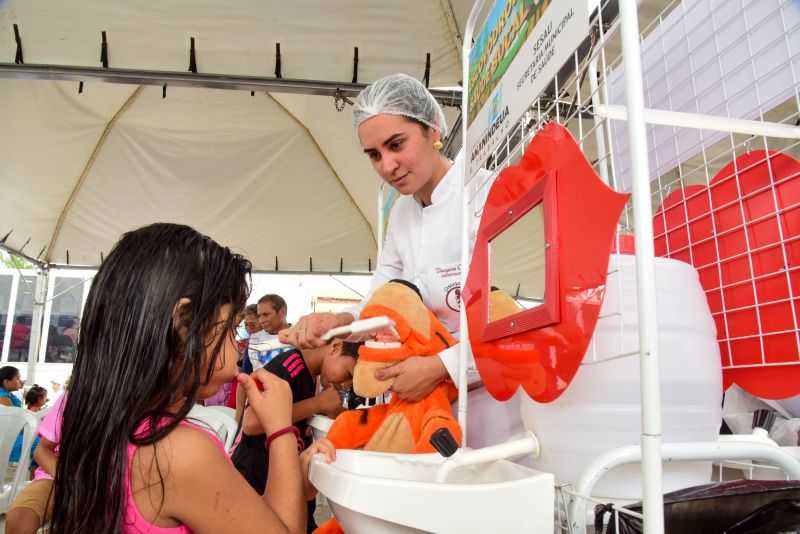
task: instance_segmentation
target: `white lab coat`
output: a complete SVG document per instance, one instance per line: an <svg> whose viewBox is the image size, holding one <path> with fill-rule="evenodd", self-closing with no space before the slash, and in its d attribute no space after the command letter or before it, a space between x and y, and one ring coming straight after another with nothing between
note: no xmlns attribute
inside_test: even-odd
<svg viewBox="0 0 800 534"><path fill-rule="evenodd" d="M414 195L401 196L394 205L389 220L386 241L371 282L371 288L360 304L346 310L357 318L364 305L376 288L393 279L401 279L414 283L419 289L425 304L455 337L459 338L461 263L461 188L463 153L460 153L449 171L433 191L431 205L424 208ZM483 388L470 393L468 408L468 445L473 448L501 442L522 431L517 395L505 403L496 402ZM459 373L459 345L443 350L439 355L452 380L458 385ZM478 219L474 219L470 234L470 258L477 231ZM474 368L474 361L469 350L469 367Z"/></svg>

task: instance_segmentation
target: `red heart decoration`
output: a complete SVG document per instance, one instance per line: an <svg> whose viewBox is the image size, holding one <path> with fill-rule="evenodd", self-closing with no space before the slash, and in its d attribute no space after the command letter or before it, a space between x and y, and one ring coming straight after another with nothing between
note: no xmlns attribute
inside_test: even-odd
<svg viewBox="0 0 800 534"><path fill-rule="evenodd" d="M733 382L752 394L769 399L785 398L800 393L800 233L800 162L784 154L772 151L754 150L737 158L724 167L711 181L709 186L691 185L675 191L666 197L653 219L656 255L682 260L696 267L716 323L723 367L723 385L726 390Z"/></svg>

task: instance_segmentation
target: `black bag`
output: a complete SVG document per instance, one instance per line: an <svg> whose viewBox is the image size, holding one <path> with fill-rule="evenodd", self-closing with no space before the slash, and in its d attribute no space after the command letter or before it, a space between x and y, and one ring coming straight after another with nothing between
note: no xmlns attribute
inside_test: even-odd
<svg viewBox="0 0 800 534"><path fill-rule="evenodd" d="M761 480L739 480L729 482L710 484L679 490L664 495L664 521L666 534L777 534L800 534L800 481ZM606 534L643 534L643 527L640 519L612 510L610 506L598 505L595 509L595 520L596 532L601 532L602 524L610 513ZM641 502L624 507L642 514ZM619 529L616 528L616 515L619 516Z"/></svg>

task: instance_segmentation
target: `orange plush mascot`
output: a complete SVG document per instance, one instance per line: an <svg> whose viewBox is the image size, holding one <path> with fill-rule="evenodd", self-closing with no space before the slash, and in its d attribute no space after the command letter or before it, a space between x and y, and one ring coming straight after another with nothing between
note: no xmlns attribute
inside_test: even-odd
<svg viewBox="0 0 800 534"><path fill-rule="evenodd" d="M378 288L362 310L360 319L382 316L387 316L395 322L395 332L380 332L360 348L358 361L354 372L353 387L356 393L364 397L374 397L389 390L393 384L393 379L378 381L375 377L375 371L395 364L411 356L434 356L457 342L450 333L423 303L416 287L402 280L393 280ZM450 381L440 383L426 398L416 402L408 402L393 395L389 404L381 404L368 409L347 411L337 416L326 437L338 448L398 453L428 453L436 451L429 441L433 432L446 427L460 445L461 430L451 411L451 402L456 398L457 390ZM316 534L342 533L334 518L317 529Z"/></svg>

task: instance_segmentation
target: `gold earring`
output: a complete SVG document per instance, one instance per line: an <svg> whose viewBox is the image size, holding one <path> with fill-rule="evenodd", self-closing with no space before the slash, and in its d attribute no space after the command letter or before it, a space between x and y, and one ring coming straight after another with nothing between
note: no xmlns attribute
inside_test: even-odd
<svg viewBox="0 0 800 534"><path fill-rule="evenodd" d="M442 142L438 140L433 144L434 149L439 150L441 150L443 147L444 146Z"/></svg>

